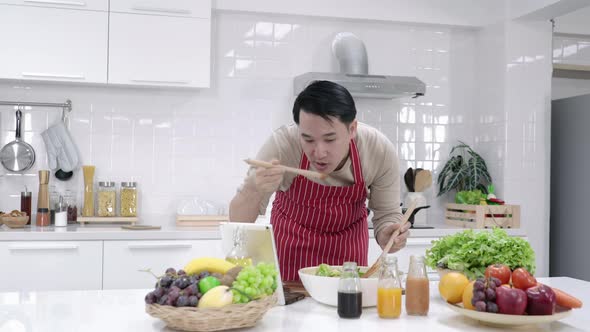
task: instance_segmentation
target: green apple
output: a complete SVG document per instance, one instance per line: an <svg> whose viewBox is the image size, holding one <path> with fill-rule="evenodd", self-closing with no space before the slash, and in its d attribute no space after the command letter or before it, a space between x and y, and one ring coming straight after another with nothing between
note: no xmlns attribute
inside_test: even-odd
<svg viewBox="0 0 590 332"><path fill-rule="evenodd" d="M222 284L221 283L220 280L213 276L208 276L200 280L198 286L199 286L199 290L203 295L213 288L218 286Z"/></svg>

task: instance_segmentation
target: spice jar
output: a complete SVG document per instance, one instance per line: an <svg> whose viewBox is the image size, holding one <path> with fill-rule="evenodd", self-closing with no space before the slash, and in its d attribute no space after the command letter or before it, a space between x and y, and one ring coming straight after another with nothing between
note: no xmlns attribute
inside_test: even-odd
<svg viewBox="0 0 590 332"><path fill-rule="evenodd" d="M98 190L97 215L100 217L111 217L115 216L116 194L115 183L110 181L104 182L98 182Z"/></svg>
<svg viewBox="0 0 590 332"><path fill-rule="evenodd" d="M120 215L123 217L137 217L137 202L138 198L137 195L137 182L121 182L120 195Z"/></svg>
<svg viewBox="0 0 590 332"><path fill-rule="evenodd" d="M70 224L75 224L77 221L77 217L78 211L77 206L77 202L76 198L75 193L70 190L66 190L64 196L65 203L67 207L67 223Z"/></svg>
<svg viewBox="0 0 590 332"><path fill-rule="evenodd" d="M387 256L383 257L379 276L377 294L377 310L380 318L397 318L401 315L402 299L402 289L397 266L397 258L392 254L388 254Z"/></svg>
<svg viewBox="0 0 590 332"><path fill-rule="evenodd" d="M49 208L38 208L36 218L36 226L49 226L50 224Z"/></svg>

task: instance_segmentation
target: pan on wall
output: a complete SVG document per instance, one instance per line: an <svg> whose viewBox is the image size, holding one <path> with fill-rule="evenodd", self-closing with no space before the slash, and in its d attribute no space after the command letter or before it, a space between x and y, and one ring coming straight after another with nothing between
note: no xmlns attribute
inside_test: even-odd
<svg viewBox="0 0 590 332"><path fill-rule="evenodd" d="M0 151L0 161L5 169L12 172L21 172L29 169L34 165L35 159L35 152L32 146L21 139L21 123L22 113L20 109L16 111L16 131L15 140L5 145Z"/></svg>

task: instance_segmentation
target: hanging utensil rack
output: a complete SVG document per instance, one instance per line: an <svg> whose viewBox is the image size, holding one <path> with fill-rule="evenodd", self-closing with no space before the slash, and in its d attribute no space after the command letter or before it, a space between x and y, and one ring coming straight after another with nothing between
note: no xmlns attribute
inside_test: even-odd
<svg viewBox="0 0 590 332"><path fill-rule="evenodd" d="M24 107L28 106L47 107L51 107L62 108L62 110L70 112L72 111L72 104L71 100L67 99L65 103L46 103L38 102L6 101L0 101L0 105L11 106L17 106L18 109L24 110Z"/></svg>

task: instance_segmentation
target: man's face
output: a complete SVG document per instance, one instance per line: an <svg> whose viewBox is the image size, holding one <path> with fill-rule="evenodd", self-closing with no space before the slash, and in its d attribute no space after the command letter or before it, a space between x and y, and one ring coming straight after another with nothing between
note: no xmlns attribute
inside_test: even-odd
<svg viewBox="0 0 590 332"><path fill-rule="evenodd" d="M303 150L310 162L316 170L322 173L328 174L337 169L343 160L348 155L350 140L355 137L357 124L356 120L347 126L336 117L329 117L333 121L328 121L320 116L308 113L302 110L299 116L299 125L300 139Z"/></svg>

